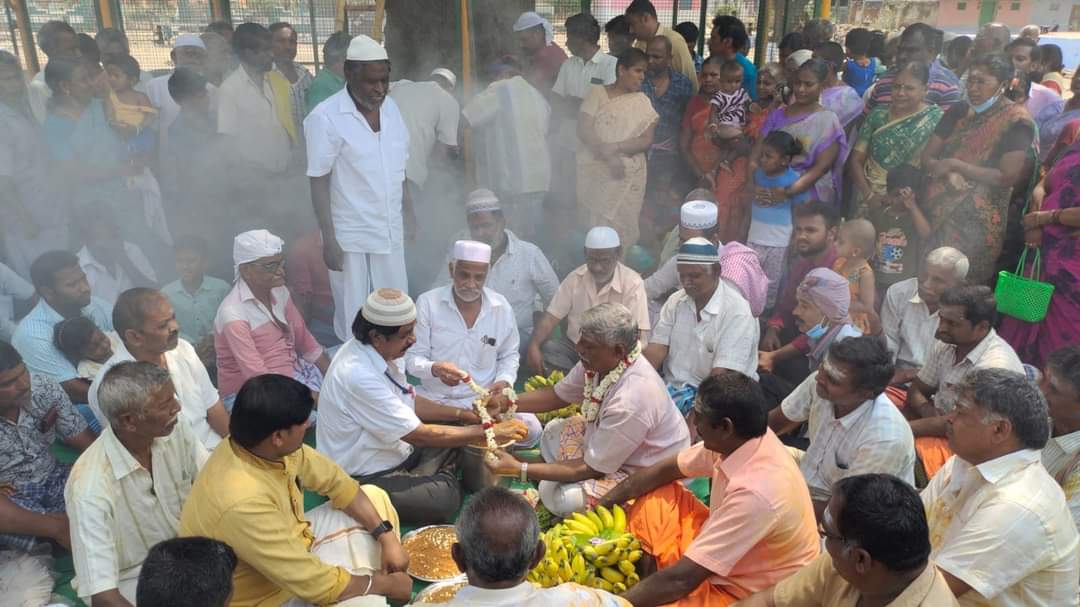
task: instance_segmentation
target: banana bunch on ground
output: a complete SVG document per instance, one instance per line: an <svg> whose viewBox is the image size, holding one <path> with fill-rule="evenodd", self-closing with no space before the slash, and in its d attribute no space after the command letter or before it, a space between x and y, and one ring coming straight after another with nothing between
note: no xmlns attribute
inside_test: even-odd
<svg viewBox="0 0 1080 607"><path fill-rule="evenodd" d="M595 510L583 514L577 513L545 532L542 537L547 549L545 557L528 575L529 582L548 588L568 581L617 593L623 592L641 581L635 565L642 556L640 542L626 530L626 514L618 505L611 510L599 505Z"/></svg>
<svg viewBox="0 0 1080 607"><path fill-rule="evenodd" d="M553 386L564 378L564 372L555 369L549 376L535 375L526 380L524 391L529 392ZM554 419L571 417L580 413L580 403L574 403L565 407L552 411L537 414L537 417L544 426L550 421Z"/></svg>

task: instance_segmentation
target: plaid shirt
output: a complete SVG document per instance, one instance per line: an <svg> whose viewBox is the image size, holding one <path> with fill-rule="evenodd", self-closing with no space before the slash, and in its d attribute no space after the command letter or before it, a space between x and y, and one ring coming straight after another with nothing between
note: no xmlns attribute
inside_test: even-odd
<svg viewBox="0 0 1080 607"><path fill-rule="evenodd" d="M44 375L31 373L31 402L22 410L16 423L0 417L0 484L9 484L13 486L17 494L27 488L44 483L59 463L50 452L50 448L57 438L68 439L84 431L87 427L86 422L74 408L65 392L57 382ZM52 419L50 413L55 410L56 417Z"/></svg>
<svg viewBox="0 0 1080 607"><path fill-rule="evenodd" d="M693 94L693 84L686 76L669 68L670 82L667 89L663 95L658 97L651 79L647 76L642 84L642 91L651 101L655 110L659 115L659 119L654 136L654 143L660 144L677 137L679 132L684 110ZM673 153L678 151L673 148Z"/></svg>

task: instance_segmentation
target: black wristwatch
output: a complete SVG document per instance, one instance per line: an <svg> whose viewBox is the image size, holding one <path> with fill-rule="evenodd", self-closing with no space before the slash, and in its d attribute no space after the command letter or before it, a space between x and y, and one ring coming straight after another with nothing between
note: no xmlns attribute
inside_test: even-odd
<svg viewBox="0 0 1080 607"><path fill-rule="evenodd" d="M381 535L394 529L393 525L387 520L383 520L379 525L370 531L372 537L377 540Z"/></svg>

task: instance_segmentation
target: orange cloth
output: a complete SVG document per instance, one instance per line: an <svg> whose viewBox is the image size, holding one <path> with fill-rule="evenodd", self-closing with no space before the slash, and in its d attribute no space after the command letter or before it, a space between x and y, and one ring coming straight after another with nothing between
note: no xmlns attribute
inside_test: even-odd
<svg viewBox="0 0 1080 607"><path fill-rule="evenodd" d="M907 389L897 386L890 386L885 389L885 394L895 406L902 411L903 411L906 405L907 393Z"/></svg>
<svg viewBox="0 0 1080 607"><path fill-rule="evenodd" d="M858 302L860 295L860 281L863 275L868 273L872 275L873 270L867 261L863 260L862 264L849 273L844 271L844 267L846 263L846 259L841 257L836 259L831 269L848 280L851 299L852 304ZM853 325L859 329L864 335L868 335L872 334L868 313L851 313L850 316Z"/></svg>
<svg viewBox="0 0 1080 607"><path fill-rule="evenodd" d="M675 564L684 554L709 516L710 510L680 483L670 483L636 500L628 515L628 530L640 540L644 550L655 557L658 569L662 570ZM706 580L687 596L674 603L678 607L726 607L738 601L736 597Z"/></svg>
<svg viewBox="0 0 1080 607"><path fill-rule="evenodd" d="M933 477L953 454L948 445L947 439L938 437L920 437L915 439L915 445L917 456L922 463L928 481ZM885 395L902 411L906 407L907 390L896 386L890 386L885 391Z"/></svg>

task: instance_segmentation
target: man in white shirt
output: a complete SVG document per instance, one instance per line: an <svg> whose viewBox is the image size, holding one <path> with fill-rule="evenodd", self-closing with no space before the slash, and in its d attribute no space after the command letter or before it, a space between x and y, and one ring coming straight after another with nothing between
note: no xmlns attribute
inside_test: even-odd
<svg viewBox="0 0 1080 607"><path fill-rule="evenodd" d="M157 128L159 136L159 149L163 149L168 136L169 128L180 114L180 106L169 93L168 82L173 72L152 79L145 84L145 92L154 107L158 109L158 117ZM174 41L170 56L174 67L191 67L200 73L204 73L207 56L207 49L202 39L194 34L180 34ZM216 97L217 87L208 82L206 88L213 104Z"/></svg>
<svg viewBox="0 0 1080 607"><path fill-rule="evenodd" d="M138 575L148 550L157 543L174 537L178 534L181 508L196 476L209 454L183 418L168 371L152 364L141 362L124 362L114 367L101 380L100 390L102 409L109 422L104 432L75 462L65 488L65 499L71 528L72 550L76 576L72 584L83 601L93 606L130 607L134 605Z"/></svg>
<svg viewBox="0 0 1080 607"><path fill-rule="evenodd" d="M15 316L15 302L28 302L34 297L34 288L30 283L5 264L0 263L0 340L10 342L16 327Z"/></svg>
<svg viewBox="0 0 1080 607"><path fill-rule="evenodd" d="M1019 373L1024 373L1022 364L1011 346L992 329L996 316L996 302L992 291L986 286L975 285L957 287L942 293L938 311L939 323L936 335L937 340L927 355L925 364L912 381L903 409L916 439L916 448L928 479L932 478L952 453L946 441L946 416L953 408L959 396L958 386L969 371L978 368L1000 368Z"/></svg>
<svg viewBox="0 0 1080 607"><path fill-rule="evenodd" d="M908 279L892 285L886 292L881 311L882 330L897 369L892 384L906 384L912 380L925 363L927 354L933 347L938 326L938 312L941 294L961 284L966 277L969 266L968 258L958 249L946 246L935 249L926 255L918 277Z"/></svg>
<svg viewBox="0 0 1080 607"><path fill-rule="evenodd" d="M691 238L681 245L677 256L678 272L683 288L671 295L663 307L644 354L658 371L662 369L665 381L676 404L684 415L689 414L698 386L708 376L736 372L757 380L758 348L760 328L757 320L752 314L748 303L736 286L721 277L721 260L715 244L704 238Z"/></svg>
<svg viewBox="0 0 1080 607"><path fill-rule="evenodd" d="M304 121L312 202L323 237L324 259L329 270L335 307L334 327L337 337L344 341L350 337L350 325L369 293L384 287L406 291L408 287L403 244L406 225L411 232L415 224L408 191L404 186L410 135L395 102L387 99L390 65L385 49L369 37L360 35L350 42L345 61L346 87L317 106Z"/></svg>
<svg viewBox="0 0 1080 607"><path fill-rule="evenodd" d="M859 474L872 473L891 474L914 486L915 449L911 429L904 417L883 393L893 373L891 356L879 339L865 335L834 342L821 366L797 387L778 407L769 413L769 425L778 435L790 431L803 422L809 422L810 445L800 462L800 467L809 487L817 518L821 520L836 481Z"/></svg>
<svg viewBox="0 0 1080 607"><path fill-rule="evenodd" d="M1050 430L1047 403L1038 390L1023 374L999 368L979 368L969 371L956 388L958 396L946 418L949 446L955 453L921 494L927 513L933 561L942 572L961 606L1021 607L1077 606L1080 575L1080 540L1061 489L1040 463L1040 450L1046 445Z"/></svg>
<svg viewBox="0 0 1080 607"><path fill-rule="evenodd" d="M483 445L486 437L478 414L416 396L399 362L415 342L416 308L411 299L400 290L383 288L370 294L352 324L353 337L338 350L323 380L316 434L317 448L363 484L377 485L388 493L405 524L418 525L450 522L460 506L462 493L456 472L457 448L471 444ZM492 438L499 444L521 440L526 434L526 426L515 420L494 424ZM441 424L468 423L463 427Z"/></svg>
<svg viewBox="0 0 1080 607"><path fill-rule="evenodd" d="M477 182L494 190L502 202L508 225L516 234L532 242L541 234L544 223L543 203L550 186L551 162L547 141L551 109L543 94L531 85L513 65L499 64L493 68L491 84L466 104L462 113L469 126L476 130Z"/></svg>
<svg viewBox="0 0 1080 607"><path fill-rule="evenodd" d="M133 287L151 287L156 285L157 278L151 263L139 246L122 238L120 230L112 217L98 213L86 213L79 223L83 232L85 244L78 252L79 263L87 278L93 293L110 307L114 305L121 293Z"/></svg>
<svg viewBox="0 0 1080 607"><path fill-rule="evenodd" d="M447 604L451 606L490 607L545 607L571 605L578 607L631 607L626 600L602 590L591 588L570 582L543 589L526 580L526 575L545 557L545 545L540 540L540 527L534 510L524 499L501 487L489 487L476 494L462 512L455 524L457 542L451 546L451 555L461 571L467 575L468 583Z"/></svg>
<svg viewBox="0 0 1080 607"><path fill-rule="evenodd" d="M180 404L182 416L194 434L207 449L213 449L228 434L229 416L221 399L195 349L189 342L179 337L179 328L173 308L167 297L157 289L135 288L121 294L113 310L114 328L123 343L103 365L90 387L88 396L91 409L104 429L110 422L101 400L100 387L103 379L112 367L127 361L146 362L164 369L169 373L176 398Z"/></svg>
<svg viewBox="0 0 1080 607"><path fill-rule="evenodd" d="M279 107L279 100L289 103L287 94L279 95L274 92L278 88L286 92L289 85L283 76L271 71L273 64L272 36L265 27L254 23L245 23L237 27L233 39L233 48L241 64L223 81L218 93L217 120L218 132L223 135L230 153L232 165L244 174L234 178L243 183L249 181L258 182L268 176L280 175L287 170L291 157L290 145L297 137L290 107Z"/></svg>
<svg viewBox="0 0 1080 607"><path fill-rule="evenodd" d="M487 189L478 189L469 194L465 207L466 221L471 239L488 244L493 251L485 286L506 298L513 309L519 334L521 352L527 346L531 337L535 319L553 298L559 286L559 281L551 264L541 249L533 243L522 240L506 227L506 221L500 202L494 193ZM435 281L435 286L450 284L451 278L448 269L452 259L450 255Z"/></svg>
<svg viewBox="0 0 1080 607"><path fill-rule="evenodd" d="M1051 437L1042 451L1042 461L1047 470L1063 489L1072 517L1080 529L1080 387L1080 346L1070 346L1057 351L1050 355L1043 373L1040 388L1047 401L1052 425Z"/></svg>
<svg viewBox="0 0 1080 607"><path fill-rule="evenodd" d="M466 410L471 410L473 401L479 396L464 381L465 375L494 394L513 386L516 379L519 363L519 337L512 307L503 296L484 286L490 266L491 247L485 243L461 240L454 244L454 260L449 264L453 283L421 294L417 302L416 341L406 356L406 367L409 373L422 381L417 393L426 398ZM534 414L518 414L517 418L529 427L529 435L518 445L529 449L538 441L543 426Z"/></svg>
<svg viewBox="0 0 1080 607"><path fill-rule="evenodd" d="M691 238L700 237L710 241L718 248L722 245L719 240L718 211L715 203L704 200L689 200L680 207L680 222L673 232L666 237L664 245L665 251L670 245L671 253L666 259L661 258L660 267L644 281L646 291L649 301L651 315L658 313L666 298L675 290L679 288L679 281L675 254L679 246Z"/></svg>
<svg viewBox="0 0 1080 607"><path fill-rule="evenodd" d="M47 21L38 31L37 42L40 49L50 60L54 58L75 59L80 55L79 44L76 32L66 21ZM43 123L46 117L48 101L51 97L51 91L44 80L45 64L28 84L28 99L33 116L39 124Z"/></svg>

